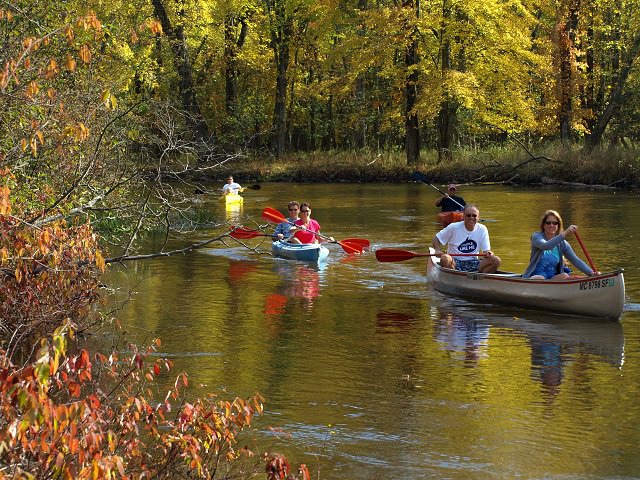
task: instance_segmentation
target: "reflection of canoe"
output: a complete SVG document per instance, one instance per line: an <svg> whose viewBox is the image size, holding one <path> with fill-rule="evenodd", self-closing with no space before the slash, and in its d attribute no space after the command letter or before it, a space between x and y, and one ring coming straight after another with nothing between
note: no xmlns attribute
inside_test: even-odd
<svg viewBox="0 0 640 480"><path fill-rule="evenodd" d="M224 195L225 204L228 205L235 205L243 203L243 197L238 194L231 193Z"/></svg>
<svg viewBox="0 0 640 480"><path fill-rule="evenodd" d="M487 274L462 272L440 267L439 259L434 256L428 257L427 270L428 281L433 284L434 288L445 293L481 299L485 301L510 304L518 306L592 317L599 317L617 319L621 316L624 305L624 278L621 270L590 277L576 277L561 281L536 280L526 279L517 274L504 272L496 274ZM429 253L434 253L432 248Z"/></svg>
<svg viewBox="0 0 640 480"><path fill-rule="evenodd" d="M284 258L312 262L321 262L325 260L329 254L329 250L325 247L319 244L293 244L281 241L272 242L272 250L275 255Z"/></svg>
<svg viewBox="0 0 640 480"><path fill-rule="evenodd" d="M450 211L452 212L440 212L438 215L438 221L445 226L449 225L451 223L462 221L464 217L463 211L454 211L456 212Z"/></svg>
<svg viewBox="0 0 640 480"><path fill-rule="evenodd" d="M563 350L587 352L600 356L616 366L621 366L624 362L624 334L621 322L603 322L596 318L559 315L555 315L540 311L515 309L503 306L488 307L484 305L473 304L451 297L443 297L441 300L434 299L436 321L450 313L455 320L485 325L502 335L510 331L520 333L527 337L532 344L544 342L554 342L562 345Z"/></svg>

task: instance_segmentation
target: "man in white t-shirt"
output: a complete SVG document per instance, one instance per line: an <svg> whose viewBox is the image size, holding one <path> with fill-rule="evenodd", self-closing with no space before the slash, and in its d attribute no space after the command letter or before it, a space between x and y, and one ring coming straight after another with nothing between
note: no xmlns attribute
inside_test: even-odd
<svg viewBox="0 0 640 480"><path fill-rule="evenodd" d="M441 254L440 265L444 268L452 268L462 271L489 273L495 273L499 268L501 261L491 250L488 229L483 225L478 223L480 219L479 210L475 205L471 204L464 207L464 222L453 222L435 235L432 242L436 253ZM451 254L461 254L484 254L483 258L461 256L454 259ZM442 247L447 244L447 253L442 253Z"/></svg>
<svg viewBox="0 0 640 480"><path fill-rule="evenodd" d="M241 186L240 184L234 182L234 180L232 176L227 177L227 182L222 188L222 192L224 195L229 194L238 194L238 193L243 191L244 190Z"/></svg>

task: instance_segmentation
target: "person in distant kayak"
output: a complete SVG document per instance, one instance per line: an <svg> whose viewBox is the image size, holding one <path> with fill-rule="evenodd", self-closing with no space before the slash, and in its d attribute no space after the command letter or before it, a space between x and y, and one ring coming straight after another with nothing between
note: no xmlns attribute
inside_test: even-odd
<svg viewBox="0 0 640 480"><path fill-rule="evenodd" d="M222 187L222 192L224 195L231 194L238 194L238 193L243 191L244 190L241 186L240 184L234 182L234 180L233 176L229 176L227 179L227 183Z"/></svg>
<svg viewBox="0 0 640 480"><path fill-rule="evenodd" d="M437 233L434 237L432 243L436 254L440 254L440 265L444 268L452 268L462 271L488 273L496 273L502 261L491 250L488 229L483 225L478 223L480 219L479 210L474 204L464 206L464 221L452 223ZM451 254L484 254L482 261L476 257L459 257L455 259ZM447 254L442 253L442 247L447 244Z"/></svg>
<svg viewBox="0 0 640 480"><path fill-rule="evenodd" d="M568 278L570 271L564 264L564 256L578 269L587 275L592 276L600 273L593 270L577 256L570 245L566 240L567 235L576 232L578 228L575 224L563 230L563 222L559 213L553 210L547 210L542 216L540 224L540 231L534 232L531 237L531 252L530 263L523 274L523 278L560 280Z"/></svg>
<svg viewBox="0 0 640 480"><path fill-rule="evenodd" d="M447 193L438 198L435 202L435 206L442 208L442 212L458 211L462 211L466 205L465 201L462 197L454 195L457 191L457 185L452 183L448 185Z"/></svg>
<svg viewBox="0 0 640 480"><path fill-rule="evenodd" d="M279 223L276 227L274 233L274 237L281 240L289 241L290 237L294 234L298 227L292 224L299 220L299 214L300 206L299 202L295 201L290 201L288 205L289 216L286 221Z"/></svg>

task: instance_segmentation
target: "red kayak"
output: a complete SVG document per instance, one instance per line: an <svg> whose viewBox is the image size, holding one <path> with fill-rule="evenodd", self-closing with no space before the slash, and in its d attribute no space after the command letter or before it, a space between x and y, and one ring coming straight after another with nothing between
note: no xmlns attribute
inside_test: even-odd
<svg viewBox="0 0 640 480"><path fill-rule="evenodd" d="M462 211L452 211L448 212L440 212L438 215L438 221L446 226L452 223L461 221L464 219L464 215Z"/></svg>

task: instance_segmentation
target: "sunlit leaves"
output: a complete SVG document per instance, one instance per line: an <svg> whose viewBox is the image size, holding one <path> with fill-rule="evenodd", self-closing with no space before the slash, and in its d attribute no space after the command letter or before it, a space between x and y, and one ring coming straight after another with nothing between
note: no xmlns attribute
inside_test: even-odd
<svg viewBox="0 0 640 480"><path fill-rule="evenodd" d="M116 109L117 105L117 101L115 95L109 90L104 90L101 95L101 99L103 103L108 110L112 110Z"/></svg>
<svg viewBox="0 0 640 480"><path fill-rule="evenodd" d="M9 215L11 212L10 189L8 186L4 185L5 186L0 186L0 215ZM6 247L5 249L5 256L6 254Z"/></svg>
<svg viewBox="0 0 640 480"><path fill-rule="evenodd" d="M0 354L0 411L4 417L15 421L0 427L2 458L8 464L21 465L23 478L31 474L47 477L47 467L54 464L61 478L114 478L125 473L132 478L153 478L161 474L168 478L176 478L190 471L193 476L211 479L221 460L232 461L239 456L235 449L238 434L249 425L253 416L262 412L262 398L257 395L245 400L217 401L214 396L188 402L184 401L183 380L167 393L165 402L154 404L145 394L153 384L153 378L140 376L154 347L142 351L134 346L116 362L103 355L96 355L92 362L84 349L71 357L66 354L66 340L73 332L68 323L57 329L51 341L42 341L36 362L18 370ZM100 373L100 389L92 388L94 373ZM166 416L174 409L180 412L176 419Z"/></svg>
<svg viewBox="0 0 640 480"><path fill-rule="evenodd" d="M88 45L84 44L86 45L82 45L78 53L80 59L86 64L90 62L91 60L91 51Z"/></svg>

